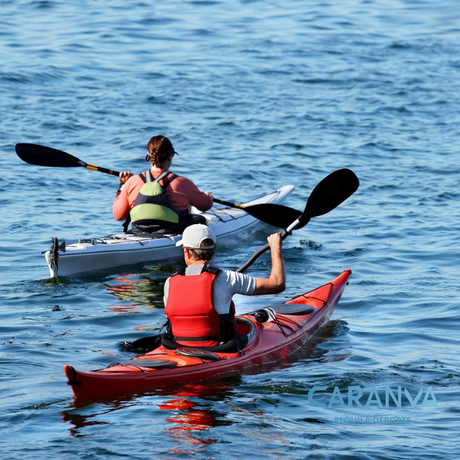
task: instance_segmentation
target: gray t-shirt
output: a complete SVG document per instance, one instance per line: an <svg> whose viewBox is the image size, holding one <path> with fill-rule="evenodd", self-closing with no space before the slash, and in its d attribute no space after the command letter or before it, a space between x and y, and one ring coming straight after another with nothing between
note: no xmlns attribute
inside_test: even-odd
<svg viewBox="0 0 460 460"><path fill-rule="evenodd" d="M222 270L215 279L214 284L214 307L219 314L225 314L229 313L229 307L234 294L253 295L256 285L256 279L253 277L232 271ZM186 276L191 276L200 274L203 268L203 264L195 264L187 267L186 270ZM169 277L164 284L164 304L166 305L169 287Z"/></svg>

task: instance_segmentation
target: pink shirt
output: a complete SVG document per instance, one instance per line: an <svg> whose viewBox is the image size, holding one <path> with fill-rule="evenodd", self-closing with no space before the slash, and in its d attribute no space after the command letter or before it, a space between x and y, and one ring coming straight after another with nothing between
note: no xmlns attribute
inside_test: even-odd
<svg viewBox="0 0 460 460"><path fill-rule="evenodd" d="M179 176L173 180L165 190L166 195L171 204L180 210L185 210L192 206L196 207L199 211L207 211L212 207L213 203L212 198L200 191L192 181L182 176ZM116 219L120 221L127 218L132 207L144 182L138 175L132 175L124 185L121 191L117 196L113 205L113 214ZM160 175L162 170L152 168L151 171L154 179ZM159 183L163 185L164 178ZM141 174L145 175L145 172Z"/></svg>

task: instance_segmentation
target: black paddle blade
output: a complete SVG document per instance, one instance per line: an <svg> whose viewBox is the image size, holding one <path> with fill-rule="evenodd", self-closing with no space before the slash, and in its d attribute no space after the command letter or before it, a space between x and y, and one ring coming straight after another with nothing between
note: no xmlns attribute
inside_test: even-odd
<svg viewBox="0 0 460 460"><path fill-rule="evenodd" d="M275 227L286 228L293 222L300 217L302 213L298 210L281 205L268 203L264 204L254 205L245 207L246 212L256 218Z"/></svg>
<svg viewBox="0 0 460 460"><path fill-rule="evenodd" d="M15 147L17 155L24 161L30 164L41 166L56 167L86 167L86 163L79 159L63 151L40 145L24 143L18 143Z"/></svg>
<svg viewBox="0 0 460 460"><path fill-rule="evenodd" d="M157 349L161 344L161 340L163 333L158 335L154 335L138 339L133 342L120 342L119 344L122 350L125 351L132 352L140 354L141 353L146 353L153 350Z"/></svg>
<svg viewBox="0 0 460 460"><path fill-rule="evenodd" d="M322 180L313 190L308 200L302 216L300 219L300 225L296 229L302 228L311 218L323 215L334 209L353 194L359 188L359 178L349 169L341 169L332 173Z"/></svg>
<svg viewBox="0 0 460 460"><path fill-rule="evenodd" d="M311 218L319 216L328 213L339 205L355 192L359 186L359 181L356 175L350 169L341 169L332 173L321 181L312 192L308 200L304 211L298 219L294 221L281 235L282 241L291 234L293 230L299 229L305 226ZM241 273L251 266L257 258L269 249L268 243L258 251L242 266L236 271Z"/></svg>

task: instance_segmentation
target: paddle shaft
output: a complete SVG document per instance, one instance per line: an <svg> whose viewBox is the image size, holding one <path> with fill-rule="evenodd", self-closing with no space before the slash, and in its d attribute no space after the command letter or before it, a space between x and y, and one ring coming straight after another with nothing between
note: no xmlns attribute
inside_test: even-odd
<svg viewBox="0 0 460 460"><path fill-rule="evenodd" d="M120 172L119 172L101 167L89 164L85 164L85 168L105 173L111 175L115 176L119 176L120 174Z"/></svg>
<svg viewBox="0 0 460 460"><path fill-rule="evenodd" d="M267 252L270 248L269 244L267 243L254 254L246 263L235 271L239 273L242 273L248 269L263 253ZM281 234L281 240L283 241L287 236L291 235L293 230L297 228L297 226L301 223L300 218L295 221L285 230ZM308 216L303 215L305 223L302 222L302 226L306 225L309 220Z"/></svg>
<svg viewBox="0 0 460 460"><path fill-rule="evenodd" d="M233 203L213 197L213 202L225 205L226 206L227 206L244 210L246 210L246 208L245 206Z"/></svg>

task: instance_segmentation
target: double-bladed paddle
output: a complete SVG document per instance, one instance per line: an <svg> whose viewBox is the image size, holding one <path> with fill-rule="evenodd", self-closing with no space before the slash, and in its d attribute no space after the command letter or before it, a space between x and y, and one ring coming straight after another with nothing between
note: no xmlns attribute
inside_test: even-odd
<svg viewBox="0 0 460 460"><path fill-rule="evenodd" d="M305 209L284 231L281 235L282 241L295 230L299 229L305 226L311 218L323 215L334 209L354 193L359 188L359 180L355 174L349 169L341 169L332 173L322 180L313 190L307 202ZM242 266L236 272L243 272L252 265L257 258L269 249L269 245L267 244L259 250Z"/></svg>
<svg viewBox="0 0 460 460"><path fill-rule="evenodd" d="M23 143L18 143L15 148L18 155L22 160L30 164L41 166L54 167L83 167L91 170L98 171L118 177L120 173L116 171L89 164L74 156L63 151L48 147L35 144ZM283 205L267 203L246 206L229 202L215 198L212 198L214 202L243 210L257 219L277 227L285 228L295 220L300 217L301 212Z"/></svg>
<svg viewBox="0 0 460 460"><path fill-rule="evenodd" d="M313 190L308 200L304 211L297 217L296 217L281 235L282 241L295 230L303 227L308 223L311 218L323 215L334 209L354 193L359 188L359 181L356 175L350 169L341 169L332 173L322 180ZM140 353L149 351L157 348L161 343L162 334L154 336L144 337L132 342L121 342L122 350L129 351ZM254 254L237 272L243 272L252 265L257 258L269 249L268 244Z"/></svg>

